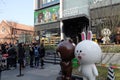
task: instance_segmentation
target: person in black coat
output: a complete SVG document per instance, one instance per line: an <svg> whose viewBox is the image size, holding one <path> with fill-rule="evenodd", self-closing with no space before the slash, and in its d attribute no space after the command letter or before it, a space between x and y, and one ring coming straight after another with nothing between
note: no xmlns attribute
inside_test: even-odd
<svg viewBox="0 0 120 80"><path fill-rule="evenodd" d="M30 67L35 67L33 66L34 56L34 50L33 45L28 46L30 47L29 56L30 54Z"/></svg>
<svg viewBox="0 0 120 80"><path fill-rule="evenodd" d="M17 68L15 67L17 67L16 63L17 55L16 49L11 45L9 49L8 50L8 59L10 59L6 62L8 62L7 65L8 63L7 68L9 68L9 66Z"/></svg>
<svg viewBox="0 0 120 80"><path fill-rule="evenodd" d="M5 44L1 44L1 50L2 54L6 54L6 51L7 53L5 46L6 48Z"/></svg>
<svg viewBox="0 0 120 80"><path fill-rule="evenodd" d="M18 46L18 63L21 64L21 65L24 69L25 66L24 65L25 51L25 50L23 46L23 43L19 43Z"/></svg>
<svg viewBox="0 0 120 80"><path fill-rule="evenodd" d="M40 55L41 67L43 69L44 62L45 50L45 48L43 42L40 47Z"/></svg>

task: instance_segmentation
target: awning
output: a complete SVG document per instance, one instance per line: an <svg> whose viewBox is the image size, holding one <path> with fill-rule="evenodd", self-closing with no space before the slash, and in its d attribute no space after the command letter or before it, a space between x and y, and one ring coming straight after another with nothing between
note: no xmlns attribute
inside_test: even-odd
<svg viewBox="0 0 120 80"><path fill-rule="evenodd" d="M60 18L60 21L71 19L78 18L83 18L87 20L89 20L89 17L87 15L83 14L81 14L77 15L71 16Z"/></svg>

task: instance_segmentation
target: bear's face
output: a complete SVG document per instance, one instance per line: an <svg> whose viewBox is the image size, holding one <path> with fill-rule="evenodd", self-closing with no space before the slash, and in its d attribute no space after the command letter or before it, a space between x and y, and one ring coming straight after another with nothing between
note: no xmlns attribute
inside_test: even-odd
<svg viewBox="0 0 120 80"><path fill-rule="evenodd" d="M64 41L60 43L57 48L57 52L58 52L61 58L62 59L68 61L68 60L72 60L74 57L74 52L75 46L74 48L73 44L68 41Z"/></svg>

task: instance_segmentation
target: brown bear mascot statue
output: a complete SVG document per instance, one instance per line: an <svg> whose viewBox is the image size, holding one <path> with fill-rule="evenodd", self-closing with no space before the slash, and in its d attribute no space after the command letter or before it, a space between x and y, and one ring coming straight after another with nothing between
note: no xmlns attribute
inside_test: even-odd
<svg viewBox="0 0 120 80"><path fill-rule="evenodd" d="M58 45L56 50L61 59L61 62L60 63L62 75L60 80L72 80L71 76L72 72L72 59L75 57L74 52L75 46L74 46L72 41L70 38L69 40L61 41Z"/></svg>

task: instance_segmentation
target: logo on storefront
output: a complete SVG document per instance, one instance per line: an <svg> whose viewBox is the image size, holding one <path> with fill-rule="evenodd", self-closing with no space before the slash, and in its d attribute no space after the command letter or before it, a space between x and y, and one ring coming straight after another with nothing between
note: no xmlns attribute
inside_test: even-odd
<svg viewBox="0 0 120 80"><path fill-rule="evenodd" d="M78 15L79 13L79 8L77 7L73 8L71 8L63 11L63 17L73 16L74 15Z"/></svg>

